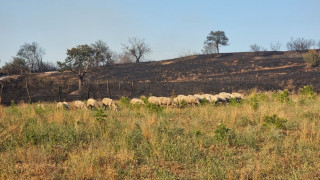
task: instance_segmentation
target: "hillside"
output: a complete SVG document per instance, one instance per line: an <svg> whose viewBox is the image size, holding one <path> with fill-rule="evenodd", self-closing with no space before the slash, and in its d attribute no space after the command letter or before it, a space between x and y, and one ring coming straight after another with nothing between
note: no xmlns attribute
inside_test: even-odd
<svg viewBox="0 0 320 180"><path fill-rule="evenodd" d="M10 80L2 81L4 85L3 92L3 102L8 103L12 98L16 101L22 100L27 101L28 99L25 83L28 82L31 97L33 101L52 101L62 99L68 100L83 99L90 97L100 98L109 96L106 83L108 81L112 99L122 96L139 96L152 94L158 96L168 96L174 94L215 93L223 91L229 92L234 91L245 91L254 88L261 90L272 90L285 89L294 90L305 85L312 84L316 89L320 88L319 77L319 68L308 68L303 60L301 53L291 52L285 52L267 52L255 53L251 52L233 53L225 53L218 55L197 55L167 60L151 62L145 62L137 64L118 64L111 67L102 67L95 69L86 76L86 85L82 92L77 92L77 80L71 72L59 73L61 72L35 74L20 76ZM132 81L134 85L134 91L132 91ZM59 86L60 88L60 98L59 95Z"/></svg>

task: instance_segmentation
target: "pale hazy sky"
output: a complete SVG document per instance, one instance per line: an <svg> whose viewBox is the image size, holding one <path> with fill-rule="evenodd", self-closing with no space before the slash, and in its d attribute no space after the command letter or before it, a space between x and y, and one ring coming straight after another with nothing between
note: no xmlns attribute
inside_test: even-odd
<svg viewBox="0 0 320 180"><path fill-rule="evenodd" d="M113 51L121 52L123 44L131 37L143 38L153 51L147 58L153 60L160 60L178 57L188 53L201 52L205 38L210 31L223 30L229 39L230 46L220 48L222 52L230 52L249 51L249 45L256 43L270 50L270 42L282 42L282 50L286 50L286 44L291 38L302 37L320 41L320 0L314 0L230 0L226 1L206 0L49 0L0 0L0 52L1 66L15 56L20 46L25 43L38 42L40 46L46 50L46 54L43 59L47 62L54 62L64 60L66 56L66 50L81 44L90 44L98 40L104 40Z"/></svg>

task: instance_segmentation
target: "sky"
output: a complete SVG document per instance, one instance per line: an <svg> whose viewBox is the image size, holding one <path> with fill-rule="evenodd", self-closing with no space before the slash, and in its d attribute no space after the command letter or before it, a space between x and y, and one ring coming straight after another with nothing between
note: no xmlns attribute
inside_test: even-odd
<svg viewBox="0 0 320 180"><path fill-rule="evenodd" d="M145 58L149 60L163 60L201 52L205 40L210 31L223 30L229 39L229 45L221 48L221 52L238 52L249 51L249 45L258 44L266 49L270 49L270 43L279 41L282 45L280 50L286 50L286 43L292 38L302 37L308 39L320 40L320 0L270 0L266 1L254 0L165 0L34 0L0 0L0 66L9 61L14 57L22 44L36 42L47 52L42 61L54 63L65 60L67 50L82 44L91 44L98 40L105 41L113 52L121 53L123 49L123 44L127 44L129 38L135 37L144 40L150 47L152 52Z"/></svg>

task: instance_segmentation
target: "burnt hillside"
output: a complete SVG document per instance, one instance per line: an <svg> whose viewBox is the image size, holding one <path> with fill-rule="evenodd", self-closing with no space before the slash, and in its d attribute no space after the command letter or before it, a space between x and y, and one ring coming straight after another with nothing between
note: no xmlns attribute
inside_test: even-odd
<svg viewBox="0 0 320 180"><path fill-rule="evenodd" d="M152 94L158 96L169 96L173 93L178 94L211 93L215 93L223 91L229 92L256 88L260 90L276 90L286 88L290 90L294 90L305 85L311 84L318 89L320 88L319 78L320 78L319 68L308 68L303 60L301 53L291 52L263 52L259 53L246 52L242 53L225 53L218 55L198 55L161 61L151 62L145 62L137 64L119 64L112 66L98 68L91 71L86 77L86 85L81 92L77 92L77 80L71 72L58 73L45 73L20 76L3 81L4 86L3 91L3 98L2 102L10 102L11 99L28 101L26 89L26 83L27 81L32 100L36 101L40 100L44 101L86 99L88 96L98 98L109 96L106 84L108 79L111 96L113 98L118 98L121 96L136 96ZM134 86L134 92L132 88L132 81Z"/></svg>

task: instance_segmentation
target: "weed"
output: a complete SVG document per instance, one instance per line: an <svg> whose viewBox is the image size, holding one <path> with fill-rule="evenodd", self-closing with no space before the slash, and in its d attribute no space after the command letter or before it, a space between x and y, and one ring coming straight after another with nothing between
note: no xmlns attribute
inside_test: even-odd
<svg viewBox="0 0 320 180"><path fill-rule="evenodd" d="M146 103L145 104L146 109L147 109L151 112L158 113L162 113L164 109L164 107L159 105L153 104L148 102Z"/></svg>
<svg viewBox="0 0 320 180"><path fill-rule="evenodd" d="M257 97L258 96L254 96L249 99L248 100L249 103L254 110L258 110L259 108L259 101Z"/></svg>
<svg viewBox="0 0 320 180"><path fill-rule="evenodd" d="M235 135L234 131L233 131L225 126L224 124L219 124L221 125L218 125L214 132L215 133L214 137L216 141L224 143L227 143L231 145L234 144L235 140Z"/></svg>
<svg viewBox="0 0 320 180"><path fill-rule="evenodd" d="M97 121L101 122L106 121L107 117L107 115L105 111L101 108L99 108L95 110L95 112L94 117L95 117Z"/></svg>
<svg viewBox="0 0 320 180"><path fill-rule="evenodd" d="M284 90L280 92L275 92L273 93L273 97L277 99L282 103L285 103L290 101L290 97L289 99L290 94L288 90Z"/></svg>
<svg viewBox="0 0 320 180"><path fill-rule="evenodd" d="M278 117L275 113L274 115L270 116L264 116L264 120L263 121L265 122L263 126L270 127L268 126L273 126L279 129L285 129L286 125L285 127L287 120L288 119Z"/></svg>
<svg viewBox="0 0 320 180"><path fill-rule="evenodd" d="M311 99L315 99L316 95L316 94L312 85L308 85L306 86L305 86L299 89L299 94L304 95L302 96L306 96L306 98Z"/></svg>
<svg viewBox="0 0 320 180"><path fill-rule="evenodd" d="M125 97L123 95L120 99L120 103L125 106L128 107L132 106L131 105L130 102L130 98L129 97Z"/></svg>

